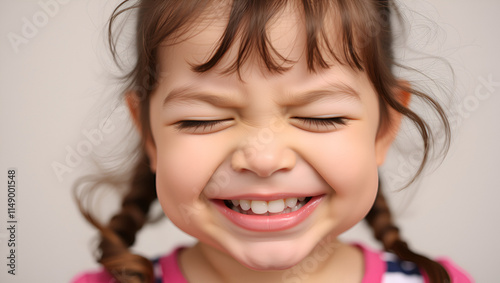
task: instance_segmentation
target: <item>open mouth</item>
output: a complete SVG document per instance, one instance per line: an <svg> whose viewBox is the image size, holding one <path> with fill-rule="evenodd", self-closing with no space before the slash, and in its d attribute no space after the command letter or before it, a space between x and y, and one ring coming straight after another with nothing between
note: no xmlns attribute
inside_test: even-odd
<svg viewBox="0 0 500 283"><path fill-rule="evenodd" d="M231 200L224 200L224 204L230 209L236 212L246 215L254 215L269 216L285 214L297 211L309 202L313 197L300 197L298 198L293 198L279 199L270 201L258 200L239 200L235 199Z"/></svg>
<svg viewBox="0 0 500 283"><path fill-rule="evenodd" d="M216 209L224 216L234 224L247 230L261 232L267 232L287 230L298 225L307 219L315 210L320 204L326 195L322 195L303 197L292 197L280 199L274 199L270 200L258 199L251 200L250 197L247 199L213 199L213 203Z"/></svg>

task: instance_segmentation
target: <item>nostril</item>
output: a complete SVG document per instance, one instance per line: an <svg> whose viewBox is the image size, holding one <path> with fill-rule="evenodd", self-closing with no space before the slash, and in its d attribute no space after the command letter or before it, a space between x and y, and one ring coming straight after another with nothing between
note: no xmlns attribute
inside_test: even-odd
<svg viewBox="0 0 500 283"><path fill-rule="evenodd" d="M237 150L232 154L231 161L231 167L234 171L239 172L243 172L241 171L247 170L249 170L245 168L247 167L244 154L242 150Z"/></svg>
<svg viewBox="0 0 500 283"><path fill-rule="evenodd" d="M238 149L232 153L231 160L231 167L236 172L244 173L248 171L254 173L260 177L266 178L277 172L286 172L291 170L295 167L297 159L296 153L291 149L287 147L281 146L283 145L269 144L262 148L245 146L247 147Z"/></svg>

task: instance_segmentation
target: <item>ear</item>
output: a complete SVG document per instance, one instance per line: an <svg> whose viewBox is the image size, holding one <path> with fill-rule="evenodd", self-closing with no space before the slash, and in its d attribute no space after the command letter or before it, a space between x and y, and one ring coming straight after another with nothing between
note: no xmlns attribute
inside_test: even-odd
<svg viewBox="0 0 500 283"><path fill-rule="evenodd" d="M387 153L391 145L395 139L399 130L403 116L403 115L391 107L388 106L388 115L389 115L387 123L385 126L380 128L377 136L375 144L376 156L377 165L380 166L384 163ZM407 81L399 81L399 87L394 87L394 96L403 106L408 107L411 99L411 93L405 90L409 89L410 85Z"/></svg>
<svg viewBox="0 0 500 283"><path fill-rule="evenodd" d="M145 134L142 129L143 124L141 120L140 109L140 100L138 96L135 92L128 92L125 97L127 105L136 128L141 135L144 142L145 150L147 155L150 162L150 167L152 172L156 172L157 158L157 153L153 138L150 134Z"/></svg>

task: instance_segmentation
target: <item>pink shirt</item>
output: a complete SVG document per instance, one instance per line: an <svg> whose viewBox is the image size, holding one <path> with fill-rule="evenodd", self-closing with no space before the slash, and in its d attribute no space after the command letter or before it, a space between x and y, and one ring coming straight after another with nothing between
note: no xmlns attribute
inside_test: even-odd
<svg viewBox="0 0 500 283"><path fill-rule="evenodd" d="M360 244L354 244L363 251L365 271L362 283L394 282L386 277L387 265L384 259L384 252L374 251ZM182 247L178 247L169 254L164 256L159 259L159 265L156 266L155 275L162 279L166 283L188 283L182 273L177 260L178 255ZM439 258L437 261L444 266L451 278L451 283L470 283L475 281L463 270L454 264L451 260L444 258ZM85 272L75 277L71 282L74 283L109 283L116 282L109 273L102 269L100 271L94 272ZM429 281L424 275L424 283Z"/></svg>

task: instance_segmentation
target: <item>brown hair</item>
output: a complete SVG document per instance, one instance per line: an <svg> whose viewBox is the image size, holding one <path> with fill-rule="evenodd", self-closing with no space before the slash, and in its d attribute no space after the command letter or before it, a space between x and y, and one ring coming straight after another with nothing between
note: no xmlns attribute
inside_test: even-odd
<svg viewBox="0 0 500 283"><path fill-rule="evenodd" d="M330 1L308 0L285 1L281 0L252 1L247 0L233 0L227 26L212 57L205 62L192 67L195 72L206 72L215 67L237 39L241 40L236 59L225 71L239 73L240 68L253 52L257 53L269 72L284 73L293 62L279 54L272 46L266 32L267 23L289 3L293 2L302 11L307 35L306 51L308 68L311 72L331 66L330 60L367 73L379 96L380 114L379 131L388 127L389 108L394 109L409 119L419 131L423 142L423 156L421 164L411 182L420 174L428 160L432 137L430 126L417 114L402 103L401 98L395 96L398 90L411 93L433 108L442 123L446 138L444 148L449 146L450 128L445 113L439 104L429 96L406 85L400 84L392 72L393 66L400 66L394 59L392 48L393 34L390 20L392 11L399 13L391 0L334 0ZM150 137L149 118L149 98L157 83L158 51L164 40L174 40L216 0L177 0L165 1L143 0L130 5L130 1L124 1L114 10L109 23L109 44L114 59L118 63L117 41L113 35L114 25L119 17L126 12L135 11L137 16L135 46L137 58L134 67L122 77L127 81L126 90L136 92L140 99L139 109L141 117L143 137ZM113 217L106 226L99 224L81 204L86 195L78 197L79 206L84 216L101 232L98 261L120 282L152 282L153 272L151 264L146 258L131 253L129 247L133 245L136 233L146 222L150 206L156 199L155 176L150 170L146 154L144 153L135 167L128 193L123 197L121 211ZM449 276L440 264L411 251L399 235L397 227L392 222L388 206L379 187L376 200L366 219L373 230L376 238L383 243L385 249L398 255L401 259L414 262L423 270L432 282L449 282ZM339 38L332 39L333 35L328 32L328 20L337 20L340 28ZM332 42L341 42L341 48L335 48Z"/></svg>

